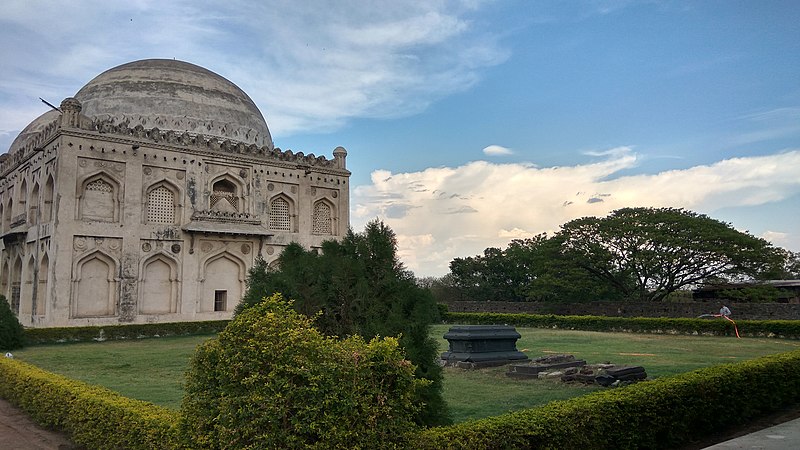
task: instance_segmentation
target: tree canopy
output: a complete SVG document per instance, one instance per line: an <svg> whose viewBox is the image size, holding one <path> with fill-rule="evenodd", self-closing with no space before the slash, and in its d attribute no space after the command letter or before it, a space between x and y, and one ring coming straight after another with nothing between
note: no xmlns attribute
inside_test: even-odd
<svg viewBox="0 0 800 450"><path fill-rule="evenodd" d="M473 257L455 258L450 264L452 283L463 292L465 298L483 301L571 301L610 300L619 298L619 293L572 262L561 251L562 241L559 236L549 237L545 234L540 234L530 238L512 240L506 249L492 248L485 249L484 254Z"/></svg>
<svg viewBox="0 0 800 450"><path fill-rule="evenodd" d="M712 279L752 279L774 271L783 263L781 254L765 240L737 230L727 223L694 212L672 208L623 208L603 218L588 217L574 220L563 225L558 234L563 241L562 250L563 254L593 275L607 282L626 297L643 301L659 301L678 289Z"/></svg>
<svg viewBox="0 0 800 450"><path fill-rule="evenodd" d="M586 217L567 222L552 238L542 234L526 239L514 239L506 249L487 248L483 255L454 259L450 264L450 280L468 299L503 301L564 301L619 300L659 301L677 290L708 281L733 281L797 277L798 255L770 245L765 240L734 229L731 225L698 213L674 208L626 208L614 211L604 218Z"/></svg>
<svg viewBox="0 0 800 450"><path fill-rule="evenodd" d="M430 292L417 286L413 274L405 268L397 256L397 244L394 232L385 224L377 220L369 223L361 234L350 230L341 242L332 240L324 242L320 251L308 250L297 244L288 245L278 259L277 267L269 270L263 261L254 265L249 274L247 291L237 310L237 314L268 296L279 293L292 300L297 311L308 316L318 315L314 324L322 333L344 337L357 334L368 340L378 336L399 336L399 341L411 362L417 367L416 374L433 382L422 390L420 401L425 404L418 417L419 422L428 425L437 425L450 421L442 395L442 368L437 364L438 354L437 343L429 336L429 326L438 319L438 310Z"/></svg>

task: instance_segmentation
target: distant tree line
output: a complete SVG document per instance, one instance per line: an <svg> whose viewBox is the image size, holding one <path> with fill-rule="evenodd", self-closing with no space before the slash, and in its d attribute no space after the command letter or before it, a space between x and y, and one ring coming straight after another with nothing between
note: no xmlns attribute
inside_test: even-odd
<svg viewBox="0 0 800 450"><path fill-rule="evenodd" d="M772 245L765 240L737 230L729 224L698 213L676 208L625 208L614 211L606 217L586 217L567 222L555 235L540 234L530 238L512 240L506 249L487 248L482 255L454 259L450 264L450 273L443 277L422 279L419 284L431 290L438 301L469 300L486 301L543 301L566 302L605 300L661 301L678 290L688 289L701 284L776 279L797 279L800 275L800 255Z"/></svg>

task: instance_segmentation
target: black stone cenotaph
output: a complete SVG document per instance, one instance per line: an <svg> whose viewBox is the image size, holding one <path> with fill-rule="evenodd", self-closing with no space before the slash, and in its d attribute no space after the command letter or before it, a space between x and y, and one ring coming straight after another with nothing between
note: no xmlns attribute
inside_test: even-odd
<svg viewBox="0 0 800 450"><path fill-rule="evenodd" d="M521 337L514 327L505 325L465 325L463 326L453 326L443 337L449 341L449 349L440 356L444 364L464 368L478 368L503 365L514 362L526 362L529 358L523 353L517 350L516 341Z"/></svg>

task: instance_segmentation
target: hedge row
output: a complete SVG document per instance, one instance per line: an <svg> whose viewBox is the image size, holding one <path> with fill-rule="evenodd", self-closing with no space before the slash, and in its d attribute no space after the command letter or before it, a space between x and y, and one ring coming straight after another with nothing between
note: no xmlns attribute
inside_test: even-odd
<svg viewBox="0 0 800 450"><path fill-rule="evenodd" d="M25 336L26 344L31 345L78 342L134 339L156 337L213 334L220 332L230 322L226 320L219 320L217 321L134 324L99 326L73 327L43 328L29 328L25 330Z"/></svg>
<svg viewBox="0 0 800 450"><path fill-rule="evenodd" d="M722 318L706 319L684 318L631 318L596 316L569 316L497 313L470 313L448 312L442 316L445 323L472 324L503 324L526 327L571 329L588 331L678 334L700 334L724 336L735 335L733 323ZM737 320L736 325L741 336L774 337L800 339L800 321L780 320Z"/></svg>
<svg viewBox="0 0 800 450"><path fill-rule="evenodd" d="M33 366L10 358L0 358L0 396L23 409L39 424L68 433L72 441L91 449L174 449L187 448L182 443L178 426L180 416L177 412L148 403L127 398L102 387L94 386L44 371Z"/></svg>
<svg viewBox="0 0 800 450"><path fill-rule="evenodd" d="M553 402L540 407L446 427L428 429L417 435L414 449L512 449L611 448L674 448L697 440L711 432L744 423L782 407L800 402L800 350L735 364L722 365L606 391L600 391L570 400Z"/></svg>

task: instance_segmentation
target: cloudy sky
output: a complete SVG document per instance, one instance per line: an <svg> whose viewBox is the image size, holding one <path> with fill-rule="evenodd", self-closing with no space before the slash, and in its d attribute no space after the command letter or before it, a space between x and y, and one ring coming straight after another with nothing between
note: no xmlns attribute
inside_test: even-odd
<svg viewBox="0 0 800 450"><path fill-rule="evenodd" d="M201 65L233 81L251 96L264 114L278 148L330 156L337 145L347 147L351 182L351 223L357 231L372 218L384 219L398 234L402 259L419 276L445 274L452 258L479 254L488 246L506 246L510 239L555 231L568 220L628 206L677 206L704 213L791 250L800 251L800 1L651 1L425 0L358 1L236 0L214 1L4 0L0 15L0 151L5 151L21 129L48 109L38 98L57 104L102 71L126 62L148 58L174 58Z"/></svg>

